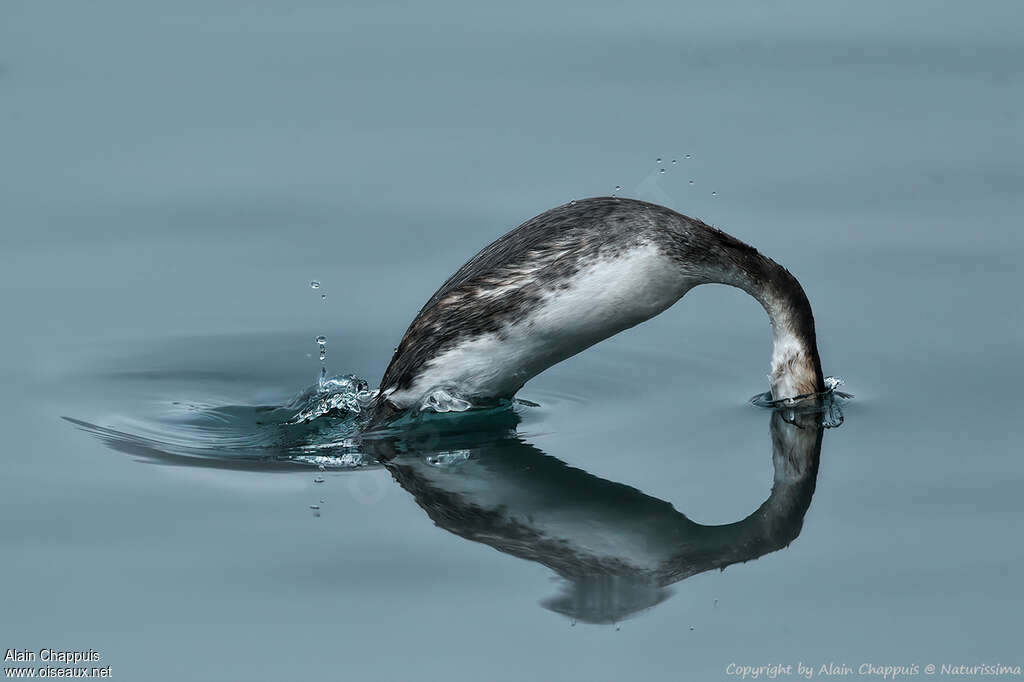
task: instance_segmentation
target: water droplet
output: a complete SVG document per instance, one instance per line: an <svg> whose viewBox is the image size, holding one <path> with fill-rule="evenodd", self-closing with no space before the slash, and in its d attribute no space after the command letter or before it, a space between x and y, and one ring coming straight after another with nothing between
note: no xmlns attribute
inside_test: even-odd
<svg viewBox="0 0 1024 682"><path fill-rule="evenodd" d="M671 162L673 164L677 164L677 160L676 159L672 159Z"/></svg>
<svg viewBox="0 0 1024 682"><path fill-rule="evenodd" d="M694 180L690 179L688 184L692 185L694 184Z"/></svg>
<svg viewBox="0 0 1024 682"><path fill-rule="evenodd" d="M717 196L717 192L715 191L714 191L710 194L713 196Z"/></svg>
<svg viewBox="0 0 1024 682"><path fill-rule="evenodd" d="M618 624L615 625L615 630L618 631L620 631L621 630L621 626Z"/></svg>
<svg viewBox="0 0 1024 682"><path fill-rule="evenodd" d="M570 622L571 627L575 627L577 622L575 618L572 618Z"/></svg>
<svg viewBox="0 0 1024 682"><path fill-rule="evenodd" d="M325 471L325 465L321 464L318 465L318 470L321 471Z"/></svg>
<svg viewBox="0 0 1024 682"><path fill-rule="evenodd" d="M326 301L327 297L326 293L321 295L321 300L324 301Z"/></svg>
<svg viewBox="0 0 1024 682"><path fill-rule="evenodd" d="M325 360L326 356L326 351L322 346L319 353L319 358L321 361Z"/></svg>
<svg viewBox="0 0 1024 682"><path fill-rule="evenodd" d="M691 154L686 154L685 157L686 159L690 159L691 158Z"/></svg>
<svg viewBox="0 0 1024 682"><path fill-rule="evenodd" d="M327 341L327 337L323 335L320 335L315 338L315 342L320 345L325 345Z"/></svg>
<svg viewBox="0 0 1024 682"><path fill-rule="evenodd" d="M320 508L321 507L317 504L313 504L309 505L309 507L311 510L318 511Z"/></svg>
<svg viewBox="0 0 1024 682"><path fill-rule="evenodd" d="M311 288L315 289L319 289L321 285L320 281L314 280L310 282L310 284Z"/></svg>
<svg viewBox="0 0 1024 682"><path fill-rule="evenodd" d="M690 626L690 631L694 631L695 629L695 627L694 626Z"/></svg>
<svg viewBox="0 0 1024 682"><path fill-rule="evenodd" d="M659 172L662 174L666 173L665 172L665 169L663 168L661 168Z"/></svg>
<svg viewBox="0 0 1024 682"><path fill-rule="evenodd" d="M622 188L621 186L617 185L616 184L615 189L616 191L620 191Z"/></svg>
<svg viewBox="0 0 1024 682"><path fill-rule="evenodd" d="M569 203L570 206L572 206L576 204L577 203L576 200L571 200Z"/></svg>
<svg viewBox="0 0 1024 682"><path fill-rule="evenodd" d="M656 160L656 163L660 164L662 162L662 158L660 157L659 156Z"/></svg>
<svg viewBox="0 0 1024 682"><path fill-rule="evenodd" d="M320 498L319 501L320 504L324 504L325 503L325 499L324 498Z"/></svg>
<svg viewBox="0 0 1024 682"><path fill-rule="evenodd" d="M320 484L325 482L325 478L322 476L318 476L313 479L314 484L315 483Z"/></svg>

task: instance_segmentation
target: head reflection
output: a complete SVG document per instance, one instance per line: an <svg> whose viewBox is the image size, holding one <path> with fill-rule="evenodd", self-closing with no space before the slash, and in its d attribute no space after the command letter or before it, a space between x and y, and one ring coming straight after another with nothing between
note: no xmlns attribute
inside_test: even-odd
<svg viewBox="0 0 1024 682"><path fill-rule="evenodd" d="M402 444L378 442L379 456L401 487L410 493L437 526L467 539L489 545L502 552L546 565L565 581L561 593L542 602L546 608L586 623L613 623L657 604L671 596L668 586L695 574L750 560L785 547L798 536L815 488L822 438L821 415L773 412L770 420L774 481L768 499L744 519L730 524L711 526L694 523L670 504L624 484L606 480L570 466L517 437L511 430L487 440L456 436L446 437L426 428L418 446L416 434L406 434Z"/></svg>

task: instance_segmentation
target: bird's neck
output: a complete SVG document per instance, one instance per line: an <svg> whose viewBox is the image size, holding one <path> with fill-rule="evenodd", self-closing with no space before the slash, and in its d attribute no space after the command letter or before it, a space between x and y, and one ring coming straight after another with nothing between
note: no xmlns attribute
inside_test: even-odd
<svg viewBox="0 0 1024 682"><path fill-rule="evenodd" d="M770 291L760 301L767 312L771 321L773 346L772 351L770 380L772 396L775 400L824 392L824 383L816 341L814 322L809 303L799 283L790 275L794 288L786 291Z"/></svg>
<svg viewBox="0 0 1024 682"><path fill-rule="evenodd" d="M771 393L775 400L824 392L824 381L817 346L813 314L805 292L795 277L779 264L739 241L735 248L728 248L723 282L744 289L760 302L770 318L773 344L770 379Z"/></svg>

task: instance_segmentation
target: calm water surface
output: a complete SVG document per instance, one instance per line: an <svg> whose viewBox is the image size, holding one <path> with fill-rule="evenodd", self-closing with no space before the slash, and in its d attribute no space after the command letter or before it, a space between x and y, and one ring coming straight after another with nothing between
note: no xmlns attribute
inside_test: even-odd
<svg viewBox="0 0 1024 682"><path fill-rule="evenodd" d="M356 679L723 679L729 663L1021 664L1022 489L1020 219L1024 205L1024 61L1017 4L951 7L925 2L847 6L789 3L775 14L755 4L697 9L667 4L484 8L472 3L416 8L396 4L304 7L184 2L164 10L126 1L105 6L17 4L5 7L0 28L0 216L0 417L5 443L0 464L0 648L97 649L118 680ZM856 395L837 430L799 430L746 400L765 388L770 335L763 311L743 293L723 287L699 287L669 311L546 372L527 385L504 422L406 443L390 465L350 469L244 459L253 439L277 437L253 406L280 406L313 384L321 366L314 337L328 336L327 370L378 380L406 325L435 288L479 248L528 217L572 198L611 194L616 188L721 226L779 260L799 276L814 306L824 367ZM97 437L62 416L131 435Z"/></svg>

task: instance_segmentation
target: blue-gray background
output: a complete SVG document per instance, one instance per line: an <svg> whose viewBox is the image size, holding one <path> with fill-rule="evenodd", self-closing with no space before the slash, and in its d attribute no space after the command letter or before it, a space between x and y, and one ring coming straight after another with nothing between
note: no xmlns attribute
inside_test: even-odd
<svg viewBox="0 0 1024 682"><path fill-rule="evenodd" d="M0 12L0 418L4 439L0 468L0 648L98 648L118 679L718 679L729 663L1022 663L1020 649L1022 487L1020 221L1024 200L1024 53L1019 2L565 3L181 3L5 2ZM669 204L753 243L798 274L814 305L824 366L857 395L843 428L826 433L818 489L801 535L787 551L680 583L673 598L621 627L577 626L537 605L557 589L548 570L439 531L383 471L333 475L315 491L309 475L153 466L112 451L58 419L64 415L105 423L166 400L258 402L306 387L318 369L312 337L329 334L331 368L377 379L408 320L439 283L482 245L526 218L575 197L609 194L619 192ZM769 340L763 312L739 291L700 288L669 312L538 377L521 394L543 404L529 442L572 465L637 487L704 523L732 522L756 508L772 484L766 414L743 402L763 387ZM320 519L306 508L315 496L327 496ZM308 287L313 278L324 282L325 304Z"/></svg>

